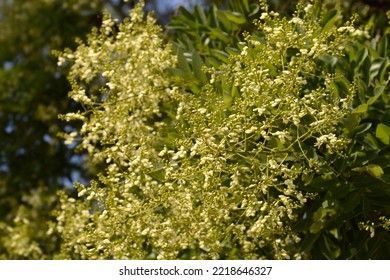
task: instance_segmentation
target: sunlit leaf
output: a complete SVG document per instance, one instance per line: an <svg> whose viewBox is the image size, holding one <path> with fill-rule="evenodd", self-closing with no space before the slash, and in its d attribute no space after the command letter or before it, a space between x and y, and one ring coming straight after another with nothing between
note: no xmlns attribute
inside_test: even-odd
<svg viewBox="0 0 390 280"><path fill-rule="evenodd" d="M366 166L353 168L352 171L364 173L365 172L369 174L374 177L379 178L384 174L384 173L383 169L379 166L374 164L369 164Z"/></svg>
<svg viewBox="0 0 390 280"><path fill-rule="evenodd" d="M390 145L390 127L382 123L381 123L377 126L376 133L376 137L383 143L387 145Z"/></svg>
<svg viewBox="0 0 390 280"><path fill-rule="evenodd" d="M352 112L354 114L362 114L367 112L368 110L368 104L364 103L366 104L362 104L355 108Z"/></svg>
<svg viewBox="0 0 390 280"><path fill-rule="evenodd" d="M225 14L228 19L234 23L239 25L242 24L246 23L246 18L241 13L232 11L225 11Z"/></svg>

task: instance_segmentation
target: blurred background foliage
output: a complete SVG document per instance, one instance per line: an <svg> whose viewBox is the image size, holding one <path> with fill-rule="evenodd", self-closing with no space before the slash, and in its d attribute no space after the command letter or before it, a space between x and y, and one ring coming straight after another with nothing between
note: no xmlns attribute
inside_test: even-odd
<svg viewBox="0 0 390 280"><path fill-rule="evenodd" d="M50 216L50 211L56 202L56 189L71 185L74 176L85 173L81 163L56 135L58 132L72 128L58 120L58 113L75 109L66 96L70 88L65 74L58 70L56 58L51 55L52 50L75 47L75 37L84 38L93 25L99 24L100 11L104 4L100 1L56 1L44 0L24 1L16 0L10 1L0 0L0 122L1 126L0 147L0 258L41 258L50 254L56 247L54 239L46 240L46 223Z"/></svg>
<svg viewBox="0 0 390 280"><path fill-rule="evenodd" d="M84 40L92 28L101 24L102 12L104 8L120 20L127 16L135 1L111 0L0 0L0 245L0 259L50 259L59 248L60 240L54 235L47 235L47 222L54 219L50 213L57 204L56 190L66 188L72 189L73 182L87 180L90 170L82 154L76 154L56 136L63 131L69 132L77 128L77 123L70 125L58 119L58 115L77 110L77 106L67 97L70 87L66 79L66 68L60 70L51 51L76 48L75 38ZM308 187L317 188L321 195L312 204L310 209L301 215L320 218L316 229L311 228L312 219L296 226L307 237L303 242L310 258L389 258L389 232L377 228L377 238L368 238L371 232L357 231L358 221L365 220L375 221L381 215L390 215L389 160L389 139L378 140L378 135L387 135L390 125L388 88L384 86L388 77L389 55L388 39L389 27L385 14L389 9L390 4L387 0L363 1L346 1L324 0L323 5L341 10L345 21L354 13L360 14L356 24L365 26L372 38L357 46L342 60L335 63L331 58L324 58L323 66L342 74L350 81L359 75L359 95L354 106L359 109L347 119L344 128L354 141L348 158L334 163L340 177L318 179ZM207 65L216 66L228 60L228 55L237 51L237 44L243 40L243 32L253 32L252 20L260 16L257 1L210 0L200 1L171 1L147 0L147 10L156 10L155 14L161 24L165 24L167 40L173 40L178 54L183 56L196 50L197 57L186 57L190 69L194 69L193 61L199 59ZM272 0L270 7L283 15L291 15L297 1ZM342 195L336 191L325 192L323 185L335 184L348 184L347 193ZM380 166L385 176L376 176L374 166ZM330 205L336 205L331 211L323 210L325 201ZM197 90L196 82L188 85L191 90ZM183 69L177 68L175 74L182 75ZM340 215L328 214L334 211Z"/></svg>

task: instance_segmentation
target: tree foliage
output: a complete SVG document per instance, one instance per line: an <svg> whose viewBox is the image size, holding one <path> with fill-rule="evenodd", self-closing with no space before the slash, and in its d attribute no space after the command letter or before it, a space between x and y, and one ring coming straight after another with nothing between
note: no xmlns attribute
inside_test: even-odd
<svg viewBox="0 0 390 280"><path fill-rule="evenodd" d="M72 173L83 168L74 159L73 154L55 134L68 128L69 125L57 119L59 113L74 109L76 105L67 99L67 93L70 89L65 73L58 71L56 58L49 53L54 49L62 49L66 47L75 47L75 37L83 38L90 29L101 8L99 1L55 1L45 0L23 1L2 1L0 5L0 122L1 128L0 141L0 258L31 258L36 259L49 257L57 248L56 237L47 237L47 222L52 219L50 212L57 200L56 191L63 186L65 182L70 180Z"/></svg>
<svg viewBox="0 0 390 280"><path fill-rule="evenodd" d="M210 1L209 7L179 8L165 31L151 15L144 15L143 2L131 10L129 19L123 11L135 1L75 1L36 0L27 1L0 2L0 48L1 122L4 128L0 138L0 258L119 259L379 259L389 258L390 228L389 147L390 142L389 103L389 13L360 1L351 2L327 1ZM66 178L87 169L94 178L88 183L75 183L76 193L63 186ZM88 156L88 163L76 160L72 149L76 146L77 151ZM93 25L102 25L93 29L85 39L85 35ZM61 135L68 147L56 135ZM109 10L102 14L103 5Z"/></svg>
<svg viewBox="0 0 390 280"><path fill-rule="evenodd" d="M308 3L299 2L291 18L286 18L271 10L264 1L251 6L244 0L240 11L218 10L215 5L207 12L197 7L192 14L185 10L170 24L177 33L172 44L164 45L161 31L149 16L144 22L140 4L131 13L131 20L117 25L107 14L100 30L93 30L86 44L81 44L75 52L67 51L59 56L60 63L71 63L69 79L73 86L70 96L83 105L84 110L64 115L65 120L80 120L83 124L81 130L67 135L67 142L78 141L81 148L87 150L94 161L106 167L89 186L77 184L79 200L61 193L62 206L56 213L58 222L52 224L51 230L60 234L63 240L59 258L114 259L131 258L184 259L224 259L377 258L387 257L389 202L387 168L389 127L386 123L388 92L388 55L386 34L378 43L375 39L367 46L368 32L354 27L354 17L344 24L339 10L327 10L318 2ZM251 27L239 36L242 27L257 10L261 12ZM373 231L382 228L377 237Z"/></svg>

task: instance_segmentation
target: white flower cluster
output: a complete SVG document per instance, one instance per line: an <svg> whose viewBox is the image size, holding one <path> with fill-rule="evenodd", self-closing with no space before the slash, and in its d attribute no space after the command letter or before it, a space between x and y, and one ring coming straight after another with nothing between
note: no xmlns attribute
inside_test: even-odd
<svg viewBox="0 0 390 280"><path fill-rule="evenodd" d="M188 94L181 90L185 85L169 78L164 70L175 65L176 61L168 46L164 46L159 29L149 16L145 23L142 18L142 6L137 5L131 14L132 21L126 21L114 32L114 22L106 15L102 30L93 32L86 45L82 44L74 53L68 52L61 56L72 63L70 80L74 81L71 96L85 107L85 111L64 116L66 120L76 119L84 122L78 134L69 135L70 139L79 134L82 138L80 147L89 151L94 162L104 166L104 170L90 187L78 186L79 195L86 200L73 200L63 197L64 206L58 217L58 229L65 241L61 257L132 259L143 258L173 259L183 257L217 259L233 253L236 258L250 259L267 258L285 259L301 257L295 246L300 240L299 235L291 230L291 224L298 219L297 212L313 195L302 190L302 175L318 172L320 163L309 156L308 150L324 149L330 153L340 153L347 143L337 133L337 125L347 113L353 93L354 87L340 97L333 85L337 78L318 71L316 58L324 54L337 55L350 34L333 30L319 37L322 26L310 17L311 7L304 8L307 14L289 21L280 18L279 14L265 10L257 25L264 34L265 43L254 36L248 36L241 53L230 57L231 63L209 71L212 81L195 94ZM219 84L225 84L238 91L227 109ZM295 54L288 53L290 49L300 50Z"/></svg>

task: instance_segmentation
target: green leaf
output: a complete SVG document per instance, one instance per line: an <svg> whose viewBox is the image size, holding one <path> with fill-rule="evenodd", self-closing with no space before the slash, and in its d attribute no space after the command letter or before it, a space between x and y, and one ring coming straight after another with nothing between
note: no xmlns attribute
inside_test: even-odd
<svg viewBox="0 0 390 280"><path fill-rule="evenodd" d="M334 166L339 173L344 172L348 166L349 162L346 158L341 158L337 159L334 163Z"/></svg>
<svg viewBox="0 0 390 280"><path fill-rule="evenodd" d="M195 7L195 15L196 15L198 19L201 23L206 25L207 23L207 18L204 12L204 9L197 5Z"/></svg>
<svg viewBox="0 0 390 280"><path fill-rule="evenodd" d="M313 223L310 227L310 233L311 233L315 234L319 232L323 229L324 225L323 222L319 221L317 221Z"/></svg>
<svg viewBox="0 0 390 280"><path fill-rule="evenodd" d="M321 60L326 64L324 65L330 65L331 67L335 67L333 66L337 63L337 59L338 60L336 56L331 55L327 54L323 54L318 58Z"/></svg>
<svg viewBox="0 0 390 280"><path fill-rule="evenodd" d="M270 148L276 149L280 151L285 149L286 148L283 144L278 138L274 137L272 137L269 143L270 143Z"/></svg>
<svg viewBox="0 0 390 280"><path fill-rule="evenodd" d="M208 66L212 66L216 68L219 68L217 67L221 66L222 62L219 60L213 57L209 56L210 57L206 57L206 63Z"/></svg>
<svg viewBox="0 0 390 280"><path fill-rule="evenodd" d="M387 36L382 36L382 37L379 42L378 47L378 52L380 56L385 57L387 56L387 52L388 44Z"/></svg>
<svg viewBox="0 0 390 280"><path fill-rule="evenodd" d="M228 33L225 32L218 28L210 28L210 35L215 37L215 38L219 39L224 42L226 43L230 41L230 37L229 37Z"/></svg>
<svg viewBox="0 0 390 280"><path fill-rule="evenodd" d="M371 62L370 57L366 57L363 62L362 66L364 81L367 85L370 84L370 74Z"/></svg>
<svg viewBox="0 0 390 280"><path fill-rule="evenodd" d="M323 19L321 24L323 27L323 31L324 33L330 30L334 25L338 17L337 15L337 11L335 10L330 10L330 11L326 13Z"/></svg>
<svg viewBox="0 0 390 280"><path fill-rule="evenodd" d="M362 114L367 112L368 110L368 104L364 103L366 104L362 104L355 108L352 112L352 114Z"/></svg>
<svg viewBox="0 0 390 280"><path fill-rule="evenodd" d="M368 245L369 249L367 253L367 257L368 259L372 258L377 250L381 247L383 242L383 238L381 237L377 237L369 240Z"/></svg>
<svg viewBox="0 0 390 280"><path fill-rule="evenodd" d="M251 11L248 16L250 17L258 13L260 9L260 6L257 4L255 3L250 5Z"/></svg>
<svg viewBox="0 0 390 280"><path fill-rule="evenodd" d="M329 200L325 200L324 202L323 200L322 207L318 208L313 215L313 219L315 222L319 222L323 223L322 219L329 215L330 216L332 216L335 212L335 210L328 207L333 207L334 205L334 201L332 202L327 201Z"/></svg>
<svg viewBox="0 0 390 280"><path fill-rule="evenodd" d="M164 169L161 169L153 171L150 173L149 174L152 178L161 182L163 182L165 178L165 171Z"/></svg>
<svg viewBox="0 0 390 280"><path fill-rule="evenodd" d="M355 133L358 135L359 134L361 134L368 130L370 127L371 129L372 123L370 122L366 122L368 123L364 123L360 125L355 129Z"/></svg>
<svg viewBox="0 0 390 280"><path fill-rule="evenodd" d="M310 251L310 250L314 244L321 234L319 233L315 234L306 234L302 242L301 249L302 252L306 252Z"/></svg>
<svg viewBox="0 0 390 280"><path fill-rule="evenodd" d="M354 210L359 204L361 200L361 196L358 192L354 191L356 192L351 193L346 199L345 203L342 204L342 207L345 213L348 213Z"/></svg>
<svg viewBox="0 0 390 280"><path fill-rule="evenodd" d="M188 11L185 7L181 6L179 7L180 15L184 15L183 16L191 21L194 21L195 19L192 13Z"/></svg>
<svg viewBox="0 0 390 280"><path fill-rule="evenodd" d="M370 80L378 79L377 78L377 77L381 68L382 64L384 63L385 59L380 58L373 61L371 66L370 69Z"/></svg>
<svg viewBox="0 0 390 280"><path fill-rule="evenodd" d="M329 191L327 195L328 197L333 199L332 203L332 207L335 208L335 205L338 204L338 200L347 196L350 194L350 189L348 186L341 184L337 184L338 183L328 186Z"/></svg>
<svg viewBox="0 0 390 280"><path fill-rule="evenodd" d="M302 180L304 181L304 185L306 186L310 184L314 177L314 172L309 172L311 173L303 173L302 176Z"/></svg>
<svg viewBox="0 0 390 280"><path fill-rule="evenodd" d="M231 94L233 98L235 98L240 97L240 93L238 87L233 85L231 89Z"/></svg>
<svg viewBox="0 0 390 280"><path fill-rule="evenodd" d="M225 49L228 54L233 55L237 55L241 53L239 49L231 47L226 47Z"/></svg>
<svg viewBox="0 0 390 280"><path fill-rule="evenodd" d="M390 60L387 58L385 58L381 64L379 70L378 68L378 72L379 82L382 83L384 82L386 74L388 73L388 68L390 64Z"/></svg>
<svg viewBox="0 0 390 280"><path fill-rule="evenodd" d="M344 132L347 136L348 137L352 137L356 131L357 130L356 126L360 123L360 116L359 116L356 114L349 114L349 115L345 117L343 121L344 123Z"/></svg>
<svg viewBox="0 0 390 280"><path fill-rule="evenodd" d="M181 69L185 74L189 74L192 73L191 69L187 60L182 50L179 47L178 52L178 65L179 69Z"/></svg>
<svg viewBox="0 0 390 280"><path fill-rule="evenodd" d="M380 123L377 127L376 132L376 136L380 141L386 145L390 145L390 127L382 123Z"/></svg>
<svg viewBox="0 0 390 280"><path fill-rule="evenodd" d="M223 109L225 109L230 108L234 100L234 98L226 91L224 91L223 98L223 104L224 102Z"/></svg>
<svg viewBox="0 0 390 280"><path fill-rule="evenodd" d="M306 217L305 219L302 218L297 221L292 227L293 231L298 232L303 232L309 229L312 224L312 220Z"/></svg>
<svg viewBox="0 0 390 280"><path fill-rule="evenodd" d="M188 73L187 75L183 70L175 68L167 68L166 71L170 74L179 78L183 78L184 79L188 77Z"/></svg>
<svg viewBox="0 0 390 280"><path fill-rule="evenodd" d="M376 178L380 178L384 173L383 169L378 165L372 164L368 164L368 165L361 167L357 167L352 169L352 171L363 173L367 173L371 175L371 176Z"/></svg>
<svg viewBox="0 0 390 280"><path fill-rule="evenodd" d="M366 103L366 95L368 92L368 88L367 84L363 79L359 79L358 86L358 97L361 104Z"/></svg>
<svg viewBox="0 0 390 280"><path fill-rule="evenodd" d="M385 88L385 86L379 86L374 89L374 96L370 97L367 103L369 105L373 104L378 98L381 95Z"/></svg>
<svg viewBox="0 0 390 280"><path fill-rule="evenodd" d="M370 148L374 150L380 149L379 148L378 143L375 137L370 133L366 133L365 135L364 133L364 138L363 140L366 145Z"/></svg>
<svg viewBox="0 0 390 280"><path fill-rule="evenodd" d="M225 13L226 17L232 22L238 25L244 24L246 23L246 19L241 13L227 10Z"/></svg>
<svg viewBox="0 0 390 280"><path fill-rule="evenodd" d="M192 55L193 68L195 77L200 81L205 82L207 81L207 78L205 73L201 70L203 64L202 60L199 54L196 50L193 50Z"/></svg>
<svg viewBox="0 0 390 280"><path fill-rule="evenodd" d="M229 64L230 62L228 54L226 52L219 50L212 50L212 52L213 56L214 56L222 61L222 62L227 63Z"/></svg>
<svg viewBox="0 0 390 280"><path fill-rule="evenodd" d="M359 53L359 55L357 60L358 64L357 69L361 69L360 68L364 62L368 54L368 52L367 48L362 49Z"/></svg>
<svg viewBox="0 0 390 280"><path fill-rule="evenodd" d="M319 241L321 252L328 260L334 260L336 257L336 253L332 251L331 247L332 248L336 247L335 246L330 239L329 239L324 235L320 236L322 237Z"/></svg>
<svg viewBox="0 0 390 280"><path fill-rule="evenodd" d="M242 3L244 7L246 12L249 12L250 10L250 8L248 0L242 0Z"/></svg>
<svg viewBox="0 0 390 280"><path fill-rule="evenodd" d="M373 39L372 41L371 39L370 46L368 48L369 53L371 57L375 60L379 58L380 58L380 56L378 52L377 51L377 45L375 39Z"/></svg>
<svg viewBox="0 0 390 280"><path fill-rule="evenodd" d="M318 192L326 190L330 187L329 186L337 183L337 179L336 178L329 180L330 179L326 179L322 176L321 176L313 179L309 184L307 189L309 190L307 191L313 191Z"/></svg>

